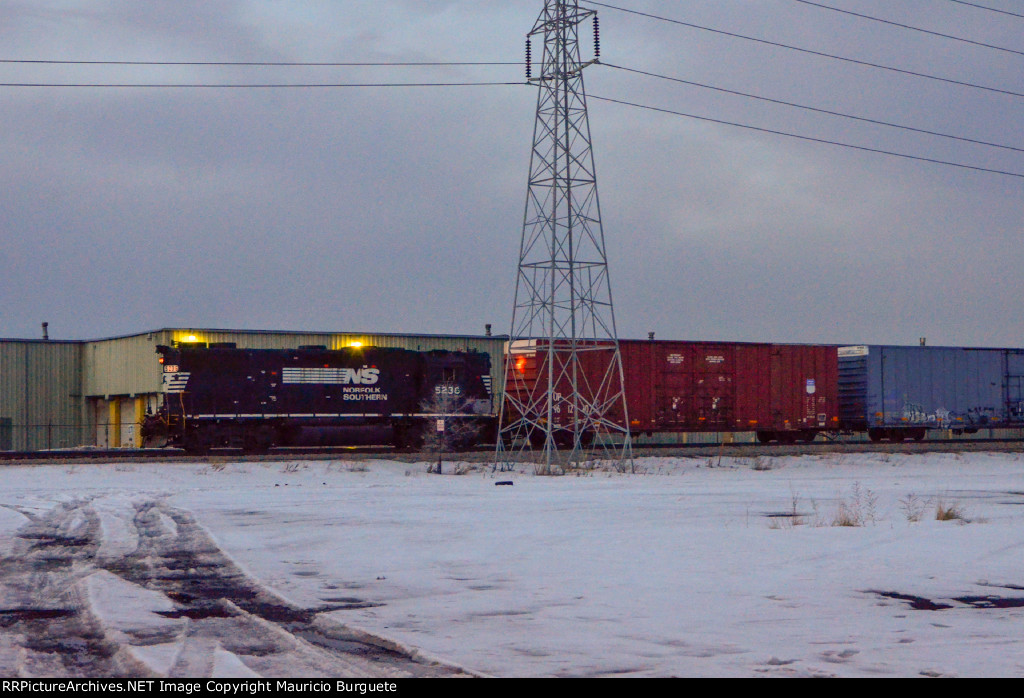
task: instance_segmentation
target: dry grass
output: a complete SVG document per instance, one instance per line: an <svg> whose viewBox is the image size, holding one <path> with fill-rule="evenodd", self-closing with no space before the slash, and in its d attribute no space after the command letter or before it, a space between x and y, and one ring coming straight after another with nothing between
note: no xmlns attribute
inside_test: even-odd
<svg viewBox="0 0 1024 698"><path fill-rule="evenodd" d="M858 527L876 522L877 495L869 489L861 487L860 483L855 482L851 488L849 496L840 499L837 505L837 510L832 520L831 526L846 527Z"/></svg>
<svg viewBox="0 0 1024 698"><path fill-rule="evenodd" d="M912 492L899 500L899 505L905 517L908 522L919 522L924 516L929 500L920 497Z"/></svg>
<svg viewBox="0 0 1024 698"><path fill-rule="evenodd" d="M838 506L837 511L833 518L831 525L837 527L859 527L864 525L864 521L859 512L854 509L843 500Z"/></svg>
<svg viewBox="0 0 1024 698"><path fill-rule="evenodd" d="M968 522L963 506L957 502L947 503L943 499L939 499L936 504L935 519L939 521L957 521Z"/></svg>

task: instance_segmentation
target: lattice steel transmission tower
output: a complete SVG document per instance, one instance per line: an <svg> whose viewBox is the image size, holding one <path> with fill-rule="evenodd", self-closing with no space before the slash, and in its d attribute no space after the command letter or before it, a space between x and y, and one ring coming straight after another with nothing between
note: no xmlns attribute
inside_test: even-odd
<svg viewBox="0 0 1024 698"><path fill-rule="evenodd" d="M538 99L509 349L506 353L504 396L500 412L496 462L503 467L519 461L534 462L541 471L553 472L579 466L592 459L610 457L632 467L632 446L624 389L624 375L616 330L583 77L584 68L598 61L600 47L596 11L579 8L578 0L546 0L543 12L527 38L527 78L538 87ZM589 18L593 21L594 57L584 62L580 50L580 28ZM531 76L531 45L536 38L543 38L543 59L538 76Z"/></svg>

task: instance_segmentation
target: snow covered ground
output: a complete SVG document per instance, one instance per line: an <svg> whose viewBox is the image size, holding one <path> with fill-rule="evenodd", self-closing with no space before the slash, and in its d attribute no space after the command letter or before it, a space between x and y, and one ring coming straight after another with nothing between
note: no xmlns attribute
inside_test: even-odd
<svg viewBox="0 0 1024 698"><path fill-rule="evenodd" d="M425 464L329 461L11 466L0 469L0 673L29 675L448 676L468 672L499 676L1024 676L1024 457L1019 454L892 455L875 453L775 458L640 459L636 475L600 471L566 477L496 474L464 465L464 475L427 475ZM936 520L939 508L951 509L956 519Z"/></svg>

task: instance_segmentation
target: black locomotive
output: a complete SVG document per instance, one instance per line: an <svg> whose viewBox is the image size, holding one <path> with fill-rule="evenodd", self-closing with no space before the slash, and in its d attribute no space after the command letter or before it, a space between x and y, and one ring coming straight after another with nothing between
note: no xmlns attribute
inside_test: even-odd
<svg viewBox="0 0 1024 698"><path fill-rule="evenodd" d="M238 349L234 343L157 346L163 368L163 403L157 413L146 417L142 429L145 447L178 446L191 453L205 453L214 448L240 448L247 452L264 452L275 446L320 446L386 444L414 448L444 420L449 434L459 434L453 446L465 446L478 440L488 442L494 435L489 356L485 353L437 351L420 352L396 348L352 347L330 350L322 346L305 346L294 349Z"/></svg>

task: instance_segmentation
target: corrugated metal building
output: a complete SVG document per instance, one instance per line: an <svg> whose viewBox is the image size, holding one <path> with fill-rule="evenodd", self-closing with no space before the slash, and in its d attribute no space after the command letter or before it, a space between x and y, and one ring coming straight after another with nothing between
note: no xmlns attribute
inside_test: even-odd
<svg viewBox="0 0 1024 698"><path fill-rule="evenodd" d="M0 340L0 450L34 450L75 446L87 442L89 430L82 392L82 342L31 340Z"/></svg>
<svg viewBox="0 0 1024 698"><path fill-rule="evenodd" d="M241 348L293 348L304 345L322 345L332 349L355 345L405 348L415 350L473 350L489 354L492 359L492 385L501 386L499 359L506 337L483 335L421 335L374 333L315 333L188 328L168 328L133 335L88 341L0 340L0 450L31 450L92 445L104 447L135 447L141 443L138 425L148 410L155 410L159 403L162 373L156 354L158 344L234 342Z"/></svg>

